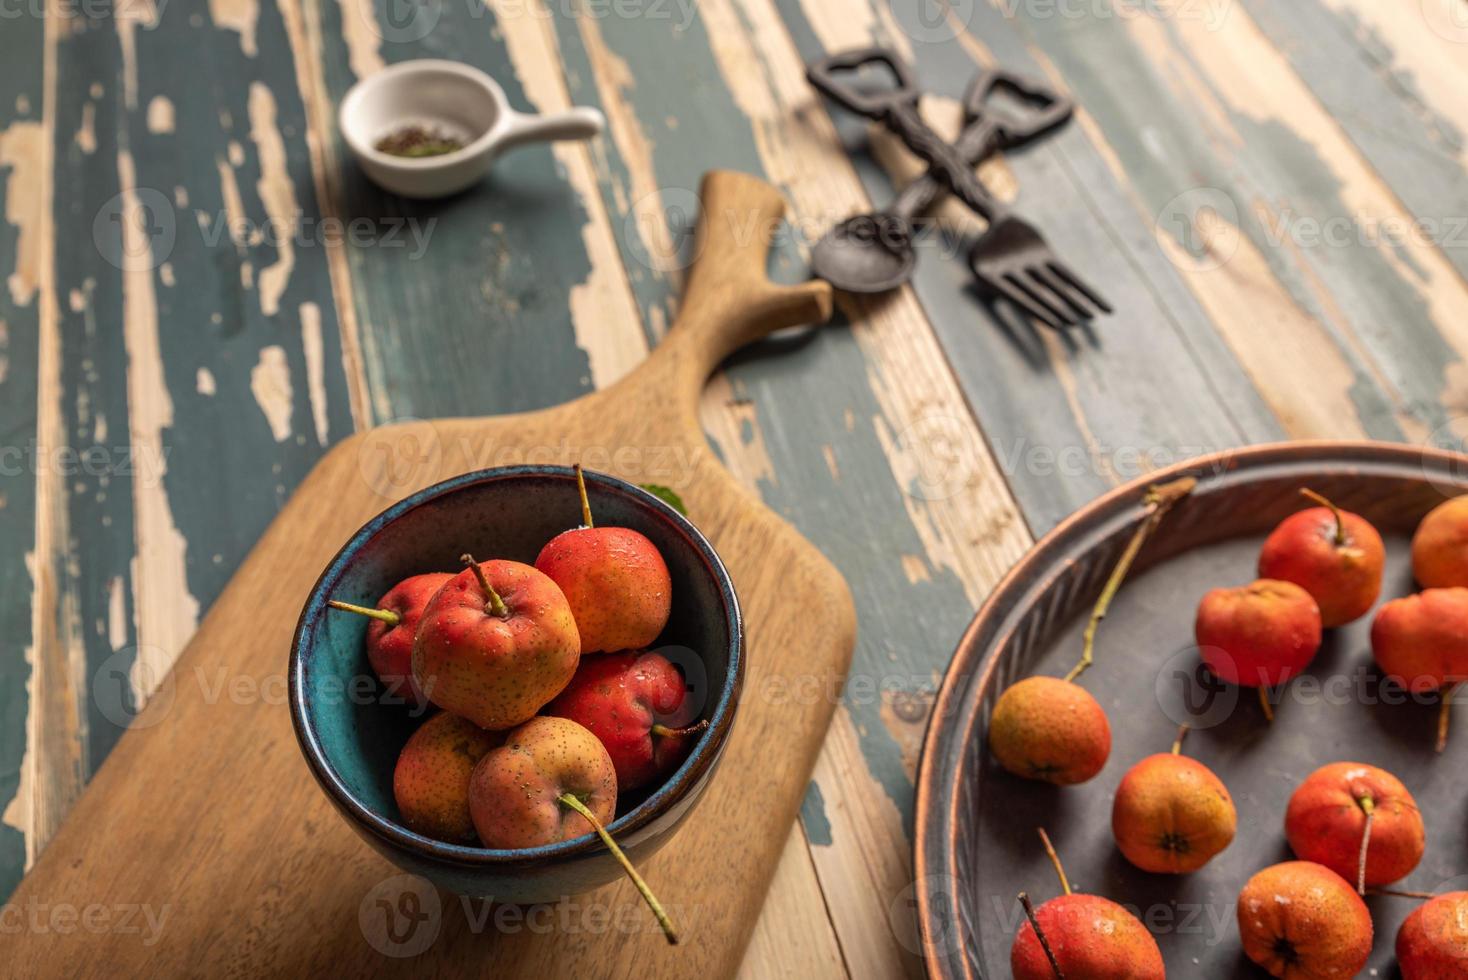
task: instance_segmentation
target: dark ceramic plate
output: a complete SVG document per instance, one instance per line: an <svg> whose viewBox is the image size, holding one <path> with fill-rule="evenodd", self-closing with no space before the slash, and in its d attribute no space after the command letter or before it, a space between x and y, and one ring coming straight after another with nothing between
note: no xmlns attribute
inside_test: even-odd
<svg viewBox="0 0 1468 980"><path fill-rule="evenodd" d="M329 597L369 605L401 578L433 570L455 571L460 553L532 563L545 541L579 521L580 508L573 471L566 467L516 466L469 473L418 492L378 515L348 541L324 572L304 605L291 655L290 702L297 739L317 781L353 829L389 860L454 892L522 903L553 901L617 879L623 872L593 835L532 849L500 850L440 843L400 825L392 790L392 774L399 750L423 719L401 704L384 704L364 652L365 618L328 611ZM662 501L632 484L601 474L585 474L593 513L600 525L631 527L650 537L666 560L672 578L673 614L656 646L684 671L689 696L710 725L679 769L663 784L646 793L618 801L618 817L608 828L635 861L645 859L672 836L701 796L722 753L735 715L743 673L742 624L732 582L710 544L687 520Z"/></svg>
<svg viewBox="0 0 1468 980"><path fill-rule="evenodd" d="M1294 787L1318 766L1343 759L1381 766L1400 776L1417 798L1428 828L1423 862L1399 887L1431 891L1468 887L1463 761L1468 749L1468 713L1459 712L1447 753L1435 755L1436 699L1415 701L1379 681L1369 649L1369 617L1330 632L1310 669L1276 697L1277 721L1269 727L1253 692L1227 688L1209 697L1191 637L1196 603L1209 588L1251 581L1261 540L1279 520L1303 506L1296 489L1307 485L1376 524L1389 550L1382 601L1411 592L1409 541L1416 524L1434 505L1468 490L1468 456L1387 444L1307 443L1257 447L1206 457L1153 474L1096 500L1051 531L1000 583L962 638L935 705L919 772L915 840L918 910L928 972L933 978L1008 978L1009 948L1023 914L1015 895L1025 889L1039 902L1059 892L1034 830L1046 826L1078 891L1097 892L1132 908L1154 929L1171 977L1220 978L1264 976L1241 953L1235 919L1236 894L1254 872L1291 856L1283 835L1283 814ZM1103 773L1084 785L1064 789L1019 779L1001 770L985 750L987 719L999 692L1032 673L1063 674L1075 663L1089 610L1138 520L1145 486L1184 475L1200 478L1195 492L1172 510L1143 552L1098 633L1096 664L1082 680L1107 711L1113 730L1113 751ZM1120 856L1110 834L1110 813L1115 787L1126 769L1149 753L1167 751L1179 722L1193 723L1185 751L1213 768L1227 784L1239 810L1238 834L1232 845L1197 874L1178 877L1139 872ZM1376 939L1368 976L1396 976L1393 949L1397 928L1416 903L1403 898L1371 897Z"/></svg>

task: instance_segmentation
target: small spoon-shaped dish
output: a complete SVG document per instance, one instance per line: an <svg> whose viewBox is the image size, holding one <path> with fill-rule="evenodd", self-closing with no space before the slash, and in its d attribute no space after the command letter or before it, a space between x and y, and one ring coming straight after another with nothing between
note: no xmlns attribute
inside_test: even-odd
<svg viewBox="0 0 1468 980"><path fill-rule="evenodd" d="M410 198L438 198L462 191L483 178L499 155L514 146L534 142L590 139L600 134L606 121L596 108L578 107L548 116L514 111L498 82L472 66L446 60L422 59L394 64L358 82L342 100L338 122L347 145L368 177L386 190ZM460 144L457 150L430 156L401 156L378 149L379 142L411 126Z"/></svg>

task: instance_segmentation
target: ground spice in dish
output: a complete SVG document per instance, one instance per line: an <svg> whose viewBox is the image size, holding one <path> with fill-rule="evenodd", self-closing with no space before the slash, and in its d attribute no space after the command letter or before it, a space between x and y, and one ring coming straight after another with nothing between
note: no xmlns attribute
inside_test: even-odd
<svg viewBox="0 0 1468 980"><path fill-rule="evenodd" d="M406 125L381 138L375 145L377 151L400 157L428 157L448 154L463 148L463 143L443 133L431 130L419 125Z"/></svg>

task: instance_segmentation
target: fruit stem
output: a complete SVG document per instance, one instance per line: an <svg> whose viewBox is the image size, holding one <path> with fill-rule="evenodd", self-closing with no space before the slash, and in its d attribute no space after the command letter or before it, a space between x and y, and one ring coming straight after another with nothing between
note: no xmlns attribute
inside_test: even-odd
<svg viewBox="0 0 1468 980"><path fill-rule="evenodd" d="M1038 920L1031 901L1027 893L1022 891L1018 897L1026 915L1051 966L1057 980L1064 980L1064 976L1059 965L1058 961Z"/></svg>
<svg viewBox="0 0 1468 980"><path fill-rule="evenodd" d="M655 723L651 727L651 733L656 736L663 737L686 736L698 733L708 728L710 723L705 719L690 726L682 728L672 728Z"/></svg>
<svg viewBox="0 0 1468 980"><path fill-rule="evenodd" d="M1150 486L1144 498L1145 511L1144 516L1124 550L1096 602L1083 636L1083 648L1080 660L1065 677L1065 681L1075 681L1094 661L1094 639L1100 623L1107 613L1111 602L1145 541L1173 505L1196 487L1196 478L1184 477L1161 486Z"/></svg>
<svg viewBox="0 0 1468 980"><path fill-rule="evenodd" d="M1308 488L1301 487L1299 491L1301 495L1320 505L1328 508L1334 516L1336 527L1334 539L1337 546L1345 545L1347 539L1344 527L1342 513L1334 503L1322 495Z"/></svg>
<svg viewBox="0 0 1468 980"><path fill-rule="evenodd" d="M679 940L667 913L620 847L615 842L600 821L582 801L568 791L557 798L561 804L575 811L587 820L626 872L656 918L669 944L677 945Z"/></svg>
<svg viewBox="0 0 1468 980"><path fill-rule="evenodd" d="M1269 698L1269 693L1267 687L1262 684L1257 689L1260 703L1267 722L1272 724L1275 718L1273 706Z"/></svg>
<svg viewBox="0 0 1468 980"><path fill-rule="evenodd" d="M500 596L490 584L483 569L470 553L466 553L460 556L460 561L472 570L480 585L488 598L486 604L486 612L500 618L507 618L509 614L507 607Z"/></svg>
<svg viewBox="0 0 1468 980"><path fill-rule="evenodd" d="M1441 754L1447 746L1451 715L1452 700L1459 686L1459 682L1445 688L1442 692L1437 730L1436 751Z"/></svg>
<svg viewBox="0 0 1468 980"><path fill-rule="evenodd" d="M1185 723L1180 726L1171 750L1172 754L1176 755L1180 755L1183 741L1191 726Z"/></svg>
<svg viewBox="0 0 1468 980"><path fill-rule="evenodd" d="M594 524L589 503L582 466L579 462L573 465L576 478L582 511L583 526L587 528L593 528Z"/></svg>
<svg viewBox="0 0 1468 980"><path fill-rule="evenodd" d="M1039 827L1037 831L1040 837L1046 853L1055 870L1062 888L1065 895L1072 895L1072 890L1058 855L1051 841L1043 827Z"/></svg>
<svg viewBox="0 0 1468 980"><path fill-rule="evenodd" d="M1366 892L1366 875L1368 851L1373 826L1375 811L1374 799L1370 796L1363 796L1357 802L1367 816L1364 824L1358 862L1358 893L1364 896Z"/></svg>
<svg viewBox="0 0 1468 980"><path fill-rule="evenodd" d="M390 626L396 626L401 621L401 617L396 613L390 610L367 607L336 600L329 600L327 604L331 607L340 610L354 613L378 620Z"/></svg>

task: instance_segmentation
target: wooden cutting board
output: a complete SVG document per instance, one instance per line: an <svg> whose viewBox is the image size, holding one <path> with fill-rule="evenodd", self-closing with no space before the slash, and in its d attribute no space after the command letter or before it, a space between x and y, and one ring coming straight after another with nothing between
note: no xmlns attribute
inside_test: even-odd
<svg viewBox="0 0 1468 980"><path fill-rule="evenodd" d="M354 436L333 449L304 481L217 600L169 678L126 733L10 902L26 914L27 928L5 937L6 972L16 976L456 974L504 977L718 977L735 973L808 781L850 660L856 628L852 597L838 572L817 550L734 481L713 457L700 428L697 405L706 378L730 352L781 327L826 320L832 307L825 283L777 286L764 275L768 246L784 206L773 187L746 175L715 171L704 179L697 257L677 322L646 362L613 387L556 408L521 415L392 425ZM321 569L353 531L392 501L452 475L490 465L560 461L569 447L590 465L645 483L660 465L730 569L745 614L749 656L744 696L722 764L692 819L642 870L677 917L685 944L668 948L626 881L577 898L548 914L519 918L397 879L399 872L355 836L317 788L295 743L285 697L288 652L299 611Z"/></svg>

